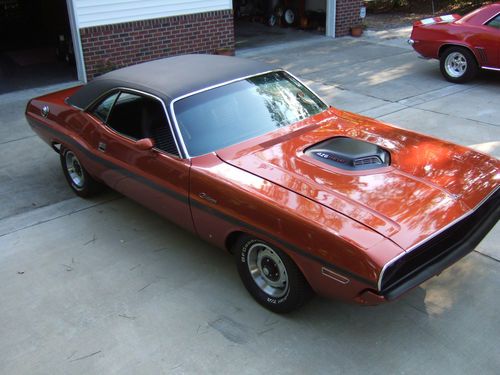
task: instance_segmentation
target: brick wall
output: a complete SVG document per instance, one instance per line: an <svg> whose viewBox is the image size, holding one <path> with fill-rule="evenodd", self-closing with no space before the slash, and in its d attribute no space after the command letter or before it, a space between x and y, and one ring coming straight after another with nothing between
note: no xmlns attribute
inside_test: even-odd
<svg viewBox="0 0 500 375"><path fill-rule="evenodd" d="M234 49L234 28L232 10L227 10L178 16L84 28L80 30L85 67L88 80L106 71L138 63L169 56L190 53L212 53L218 48L229 48Z"/></svg>
<svg viewBox="0 0 500 375"><path fill-rule="evenodd" d="M350 27L361 23L362 19L359 17L360 9L364 5L364 0L337 0L336 17L336 36L338 37L348 35L350 32Z"/></svg>

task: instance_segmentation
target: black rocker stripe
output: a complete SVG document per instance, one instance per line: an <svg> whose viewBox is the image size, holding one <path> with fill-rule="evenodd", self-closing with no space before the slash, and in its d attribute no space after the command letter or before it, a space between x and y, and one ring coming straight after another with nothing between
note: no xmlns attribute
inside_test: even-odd
<svg viewBox="0 0 500 375"><path fill-rule="evenodd" d="M77 148L90 159L139 182L149 187L167 195L187 205L191 205L231 224L248 229L253 232L261 234L281 245L285 248L299 255L314 261L334 271L368 285L377 288L377 283L330 263L319 257L303 250L299 247L261 229L244 222L222 212L215 208L194 200L189 201L189 197L162 186L144 177L118 166L114 163L100 157L96 155L87 149L70 137L47 126L31 118L29 122L31 126L36 126L54 135L67 144Z"/></svg>
<svg viewBox="0 0 500 375"><path fill-rule="evenodd" d="M191 205L223 220L249 230L255 233L261 234L279 244L284 248L298 254L299 255L314 261L334 271L349 277L365 284L370 285L375 288L377 287L376 283L326 261L324 259L303 250L299 247L257 227L252 226L247 223L237 219L222 212L197 201L191 201Z"/></svg>

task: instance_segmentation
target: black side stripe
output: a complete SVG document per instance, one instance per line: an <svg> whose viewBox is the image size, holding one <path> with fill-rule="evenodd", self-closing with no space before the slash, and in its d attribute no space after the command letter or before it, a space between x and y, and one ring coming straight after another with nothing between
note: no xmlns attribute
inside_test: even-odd
<svg viewBox="0 0 500 375"><path fill-rule="evenodd" d="M212 207L195 200L190 201L188 197L158 184L142 176L136 174L96 155L68 136L30 118L30 126L36 126L52 134L67 144L77 148L90 159L105 166L105 167L116 171L145 185L185 204L197 208L222 220L240 227L248 229L255 233L261 234L281 245L284 248L304 257L314 261L334 271L377 289L377 283L328 262L321 258L315 255L305 251L299 247L259 228L255 227L222 212Z"/></svg>
<svg viewBox="0 0 500 375"><path fill-rule="evenodd" d="M324 259L303 250L299 247L259 228L255 227L215 209L197 201L191 201L191 205L223 220L240 227L248 229L254 233L261 234L279 244L284 248L304 257L314 261L325 267L363 283L371 286L377 289L377 284L371 281L351 272L326 261Z"/></svg>

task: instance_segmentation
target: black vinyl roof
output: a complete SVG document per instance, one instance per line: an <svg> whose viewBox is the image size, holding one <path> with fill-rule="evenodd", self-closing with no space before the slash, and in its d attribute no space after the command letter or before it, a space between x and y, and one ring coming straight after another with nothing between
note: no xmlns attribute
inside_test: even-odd
<svg viewBox="0 0 500 375"><path fill-rule="evenodd" d="M276 69L274 66L256 61L234 57L211 55L194 54L171 57L139 64L112 71L96 78L67 99L69 103L80 108L86 108L96 99L107 92L118 87L124 87L144 91L163 98L168 106L173 99L189 93L239 78L254 75Z"/></svg>

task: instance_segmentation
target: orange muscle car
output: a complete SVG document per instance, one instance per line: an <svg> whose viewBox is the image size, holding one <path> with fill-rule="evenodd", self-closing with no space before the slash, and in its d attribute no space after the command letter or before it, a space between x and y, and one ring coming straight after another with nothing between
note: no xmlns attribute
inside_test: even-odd
<svg viewBox="0 0 500 375"><path fill-rule="evenodd" d="M85 85L36 98L28 103L26 115L33 130L59 154L66 179L76 194L86 198L104 184L141 203L209 242L233 252L241 279L252 296L262 305L275 312L291 311L304 303L312 293L371 305L394 299L438 273L472 251L496 223L500 215L499 160L467 148L387 125L375 120L330 107L290 73L263 63L232 57L201 55L186 55L136 65L105 74Z"/></svg>

